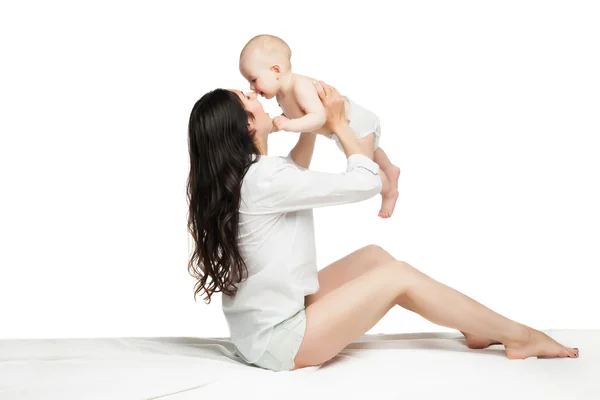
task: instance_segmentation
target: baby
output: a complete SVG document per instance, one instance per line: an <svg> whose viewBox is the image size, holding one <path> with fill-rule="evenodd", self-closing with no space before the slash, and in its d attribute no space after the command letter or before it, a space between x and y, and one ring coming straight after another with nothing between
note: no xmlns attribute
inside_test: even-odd
<svg viewBox="0 0 600 400"><path fill-rule="evenodd" d="M323 126L326 120L325 110L320 100L312 78L293 73L291 69L291 49L281 38L267 34L254 37L245 45L240 55L239 65L241 74L248 80L251 89L267 99L275 97L284 114L274 118L273 122L277 130L296 132L312 132L321 134L335 141L339 149L344 150L334 132L327 131ZM382 202L379 214L380 218L388 218L392 215L398 196L398 184L400 169L391 163L386 154L378 145L381 133L379 117L346 97L346 111L350 127L355 134L362 149L371 155L371 159L379 165L383 186L381 194Z"/></svg>

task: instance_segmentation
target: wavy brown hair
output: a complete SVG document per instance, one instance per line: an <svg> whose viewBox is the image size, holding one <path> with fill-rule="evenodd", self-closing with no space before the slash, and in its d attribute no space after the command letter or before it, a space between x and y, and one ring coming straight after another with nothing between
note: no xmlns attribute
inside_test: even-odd
<svg viewBox="0 0 600 400"><path fill-rule="evenodd" d="M259 160L260 154L254 140L255 131L249 131L248 120L254 116L246 111L240 98L236 93L222 89L217 89L207 93L196 102L191 112L188 130L188 143L190 167L187 183L188 219L188 230L192 237L194 248L188 263L188 271L197 281L194 288L194 299L200 293L205 292L205 302L210 303L212 294L219 291L232 297L237 291L237 284L247 278L247 267L240 253L237 241L242 180L251 164Z"/></svg>

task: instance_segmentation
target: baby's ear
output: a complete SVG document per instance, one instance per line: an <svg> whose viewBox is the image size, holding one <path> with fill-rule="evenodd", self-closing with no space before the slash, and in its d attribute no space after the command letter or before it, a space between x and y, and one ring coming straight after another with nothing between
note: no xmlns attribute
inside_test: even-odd
<svg viewBox="0 0 600 400"><path fill-rule="evenodd" d="M275 64L270 67L270 68L273 72L280 73L281 71L281 69L279 65L277 64Z"/></svg>

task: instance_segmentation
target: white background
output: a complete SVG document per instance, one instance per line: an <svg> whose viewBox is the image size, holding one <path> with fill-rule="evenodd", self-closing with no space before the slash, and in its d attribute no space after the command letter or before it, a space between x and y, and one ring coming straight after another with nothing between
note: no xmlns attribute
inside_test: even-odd
<svg viewBox="0 0 600 400"><path fill-rule="evenodd" d="M1 65L0 93L0 337L228 336L218 294L210 305L193 300L193 281L186 271L190 244L186 228L187 122L193 103L207 91L219 87L249 89L238 70L238 54L247 40L258 33L274 33L290 43L294 71L324 80L380 116L383 130L381 145L401 170L400 197L392 220L378 219L380 197L358 204L315 210L319 269L363 245L376 243L439 280L462 291L503 314L538 328L600 328L598 279L600 232L600 145L600 51L600 14L596 1L469 1L371 2L342 7L328 2L172 2L79 2L14 2L0 6ZM404 310L394 309L369 332L446 331ZM319 137L312 168L342 172L345 158L332 141ZM297 133L277 133L271 137L270 155L285 155L294 144ZM279 114L275 100L263 102L271 115Z"/></svg>

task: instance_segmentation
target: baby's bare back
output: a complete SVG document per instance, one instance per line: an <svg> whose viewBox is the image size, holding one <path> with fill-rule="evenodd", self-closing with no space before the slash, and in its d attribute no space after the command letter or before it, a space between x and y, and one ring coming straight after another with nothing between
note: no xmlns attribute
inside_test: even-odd
<svg viewBox="0 0 600 400"><path fill-rule="evenodd" d="M294 94L294 86L300 82L304 81L312 84L315 79L310 77L298 74L292 74L292 83L286 93L281 93L277 95L277 101L287 119L295 119L300 118L307 114L303 110ZM332 133L331 131L325 128L321 128L312 132L327 135ZM315 94L317 94L317 90L315 89ZM349 105L347 104L347 110Z"/></svg>

